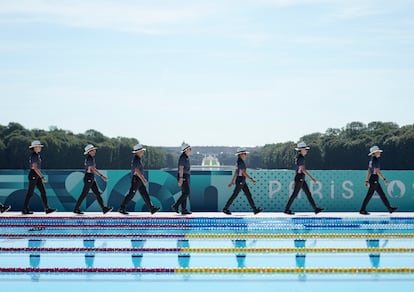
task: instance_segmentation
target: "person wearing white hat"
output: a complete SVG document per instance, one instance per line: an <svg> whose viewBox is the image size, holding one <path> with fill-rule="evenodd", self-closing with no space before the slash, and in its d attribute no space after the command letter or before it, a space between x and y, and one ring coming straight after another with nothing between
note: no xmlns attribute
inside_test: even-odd
<svg viewBox="0 0 414 292"><path fill-rule="evenodd" d="M80 209L81 204L91 189L95 195L98 202L104 214L108 213L108 212L112 211L112 207L105 206L96 182L95 179L95 173L103 180L106 182L108 181L108 178L101 173L96 167L95 156L97 147L89 143L84 149L84 155L86 155L85 161L84 166L85 164L84 185L83 189L75 205L73 212L80 215L84 214Z"/></svg>
<svg viewBox="0 0 414 292"><path fill-rule="evenodd" d="M23 206L22 210L22 214L34 214L29 208L29 203L33 195L36 186L40 192L42 201L46 214L48 214L56 211L56 209L49 207L44 184L47 181L41 171L41 164L42 160L40 154L44 145L42 145L40 141L36 140L31 143L29 148L32 152L29 158L29 168L30 168L28 176L29 185L28 189Z"/></svg>
<svg viewBox="0 0 414 292"><path fill-rule="evenodd" d="M251 177L247 172L247 168L245 162L248 152L245 148L238 148L236 155L237 155L237 167L232 178L232 179L228 185L230 187L235 184L235 188L232 194L226 203L223 209L223 212L228 215L231 215L231 211L229 209L231 205L238 195L242 189L254 214L258 214L264 210L261 208L257 208L252 197L252 195L246 182L246 178L250 179L256 185L256 180Z"/></svg>
<svg viewBox="0 0 414 292"><path fill-rule="evenodd" d="M365 182L365 186L369 186L367 193L363 202L359 213L363 215L370 215L366 210L367 205L372 197L375 191L378 193L385 206L386 206L390 214L397 210L397 207L391 206L379 182L379 178L381 177L386 185L389 183L383 175L380 169L380 158L383 151L379 147L375 145L376 146L371 147L368 154L371 158L369 162L367 174Z"/></svg>
<svg viewBox="0 0 414 292"><path fill-rule="evenodd" d="M134 198L137 190L139 191L149 211L153 214L159 211L160 209L159 207L155 207L152 203L149 195L146 188L147 182L146 178L144 176L144 168L141 159L143 157L146 150L141 144L136 144L133 148L132 154L135 154L131 162L131 173L132 175L131 184L128 195L126 196L121 204L119 211L122 214L128 215L129 214L126 210L126 207L130 201Z"/></svg>
<svg viewBox="0 0 414 292"><path fill-rule="evenodd" d="M192 214L192 212L187 209L187 198L189 198L190 192L190 170L191 166L189 157L191 154L192 149L190 145L184 142L183 142L181 146L181 154L179 158L178 165L178 172L177 174L178 184L181 188L182 193L178 200L170 207L177 213L179 213L179 206L181 206L181 214L184 215Z"/></svg>
<svg viewBox="0 0 414 292"><path fill-rule="evenodd" d="M295 168L294 189L285 207L284 213L290 215L296 214L291 210L291 206L302 188L303 192L304 191L309 202L314 210L315 214L317 214L324 210L324 209L317 206L312 196L305 178L306 174L315 184L317 181L307 170L305 166L305 157L310 149L310 147L303 141L298 143L296 148L297 154L295 160Z"/></svg>

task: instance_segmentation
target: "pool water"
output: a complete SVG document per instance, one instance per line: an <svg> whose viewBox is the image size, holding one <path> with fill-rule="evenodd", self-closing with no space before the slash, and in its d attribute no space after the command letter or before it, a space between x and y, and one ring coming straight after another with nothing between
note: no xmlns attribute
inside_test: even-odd
<svg viewBox="0 0 414 292"><path fill-rule="evenodd" d="M143 215L119 217L61 215L56 217L36 216L17 216L9 214L0 218L0 279L3 287L11 291L18 291L28 286L45 291L55 291L58 286L64 289L89 289L93 291L107 291L122 288L180 291L184 289L208 289L245 291L259 288L290 291L324 291L358 289L382 291L394 288L411 288L414 283L414 217L406 216L324 216L298 216L292 217L276 216L233 216L229 217L197 216L186 217L178 216L151 217Z"/></svg>

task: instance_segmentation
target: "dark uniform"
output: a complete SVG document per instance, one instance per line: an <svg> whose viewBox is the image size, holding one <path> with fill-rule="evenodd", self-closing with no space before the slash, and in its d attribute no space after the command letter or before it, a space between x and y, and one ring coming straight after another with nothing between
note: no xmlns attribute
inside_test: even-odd
<svg viewBox="0 0 414 292"><path fill-rule="evenodd" d="M83 201L86 197L91 189L95 195L99 205L102 209L104 213L110 212L111 208L105 206L99 190L95 180L95 175L93 170L96 166L95 158L87 153L85 160L85 172L83 182L84 180L84 186L81 194L78 199L74 208L75 213L81 214L80 210L80 206Z"/></svg>
<svg viewBox="0 0 414 292"><path fill-rule="evenodd" d="M35 187L37 187L40 192L43 205L46 211L46 213L50 213L56 211L55 209L49 208L46 192L42 179L34 170L34 164L37 164L37 168L41 170L41 164L42 160L40 154L33 151L29 159L29 172L28 177L29 185L28 189L23 206L22 213L25 214L29 214L33 213L29 209L29 203L32 196L33 196Z"/></svg>
<svg viewBox="0 0 414 292"><path fill-rule="evenodd" d="M389 202L379 182L379 177L377 173L378 169L380 169L380 157L377 157L373 156L369 162L369 170L370 174L369 179L369 188L360 210L361 213L367 213L366 210L367 205L372 197L375 191L378 193L382 201L389 211L392 212L396 210L396 208L392 207Z"/></svg>
<svg viewBox="0 0 414 292"><path fill-rule="evenodd" d="M234 201L242 189L247 199L250 206L253 210L255 214L260 212L262 210L257 208L256 208L255 204L248 186L246 182L246 178L243 174L243 173L246 169L245 161L239 156L237 160L237 170L236 168L237 175L235 183L235 188L231 196L228 200L223 209L224 210L228 210L233 201Z"/></svg>
<svg viewBox="0 0 414 292"><path fill-rule="evenodd" d="M171 205L174 211L178 212L178 208L181 204L181 207L182 213L187 213L187 200L190 194L190 167L191 169L189 156L184 152L180 155L178 163L178 168L179 170L181 165L183 168L183 182L181 186L182 195L179 197L175 204ZM177 175L177 179L179 180L179 172Z"/></svg>
<svg viewBox="0 0 414 292"><path fill-rule="evenodd" d="M131 185L128 195L124 199L120 207L120 213L127 214L129 213L125 210L128 203L133 199L135 195L137 190L139 191L147 207L150 211L153 214L159 210L160 208L153 206L148 193L146 187L140 178L135 174L135 170L138 169L142 175L144 172L144 168L142 163L141 158L135 155L131 163L131 176L132 174Z"/></svg>
<svg viewBox="0 0 414 292"><path fill-rule="evenodd" d="M319 213L322 209L317 207L315 202L310 191L307 183L305 179L305 175L302 170L302 167L305 167L305 157L300 153L297 154L295 161L295 176L294 181L295 183L293 192L289 199L287 204L285 208L285 213L294 213L290 211L291 206L299 193L301 189L305 192L307 198L312 207L315 211L315 213Z"/></svg>

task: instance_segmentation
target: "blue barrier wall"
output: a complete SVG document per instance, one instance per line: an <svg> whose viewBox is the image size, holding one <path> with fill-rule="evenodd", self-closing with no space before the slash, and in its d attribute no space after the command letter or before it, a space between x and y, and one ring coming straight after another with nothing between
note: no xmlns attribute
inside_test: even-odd
<svg viewBox="0 0 414 292"><path fill-rule="evenodd" d="M328 211L345 212L350 211L358 211L368 189L363 185L367 171L323 171L311 170L312 175L319 181L315 184L308 182L316 202ZM232 176L232 171L192 171L190 204L192 211L221 211L233 189L227 186ZM269 212L282 212L292 190L294 173L290 170L248 170L257 181L256 185L248 182L256 204ZM46 188L48 198L51 206L57 208L61 211L72 211L83 186L83 172L76 170L42 170L47 179ZM161 207L161 211L171 211L170 207L181 193L176 180L176 171L151 170L144 173L149 183L147 187L154 204ZM399 206L399 211L414 211L414 171L391 171L383 170L384 174L390 182L388 186L382 185L392 205ZM28 184L27 171L19 170L0 170L0 201L12 205L12 210L20 210L25 196ZM130 170L108 170L103 172L110 180L106 183L97 178L98 185L103 192L102 196L105 202L117 209L130 187ZM313 211L302 192L291 208L295 211ZM251 211L244 195L241 192L239 196L234 202L231 211ZM101 211L94 196L91 192L82 205L82 210L89 211ZM129 211L147 211L140 194L138 193L128 207ZM368 207L368 211L387 211L378 196L375 194ZM30 208L35 211L43 211L39 194L36 189L36 194L32 199Z"/></svg>

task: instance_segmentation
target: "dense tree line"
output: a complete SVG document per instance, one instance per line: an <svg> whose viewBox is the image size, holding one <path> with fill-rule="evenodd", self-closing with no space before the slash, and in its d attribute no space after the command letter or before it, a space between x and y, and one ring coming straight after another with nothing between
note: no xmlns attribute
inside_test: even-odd
<svg viewBox="0 0 414 292"><path fill-rule="evenodd" d="M407 170L414 169L414 125L408 125L400 127L396 124L391 122L373 122L366 124L359 122L351 122L341 129L335 128L328 128L325 133L315 133L304 136L300 140L304 141L312 147L307 157L307 162L308 168L317 169L339 169L343 170L362 169L367 169L368 159L367 155L371 146L378 145L384 152L381 165L383 169ZM261 159L253 161L249 165L253 167L262 168L292 168L295 154L294 148L296 143L290 142L276 144L266 145L255 154Z"/></svg>
<svg viewBox="0 0 414 292"><path fill-rule="evenodd" d="M385 151L382 161L382 169L414 169L414 125L399 126L391 122L373 122L366 124L359 122L351 122L343 128L328 128L325 133L313 133L300 138L312 147L307 159L307 164L309 169L366 169L368 159L367 152L372 145L377 145ZM29 130L17 123L10 123L6 126L0 125L0 168L7 169L23 169L27 167L29 151L28 147L32 140L38 139L46 146L43 151L43 168L56 169L78 169L83 168L83 149L87 143L91 143L99 147L97 160L100 169L129 169L131 157L131 149L139 140L125 137L110 138L95 130L89 130L81 134L75 134L69 131L51 127L48 131L37 129ZM295 142L289 142L266 145L252 150L248 158L248 166L253 168L274 169L293 169L294 153ZM147 152L143 160L147 169L176 168L180 152L178 147L174 148L146 146ZM191 160L193 165L200 165L205 154L211 154L216 155L222 165L235 165L235 147L216 147L212 149L208 147L193 147L193 154ZM211 151L216 153L204 153Z"/></svg>

